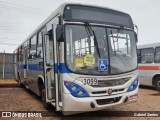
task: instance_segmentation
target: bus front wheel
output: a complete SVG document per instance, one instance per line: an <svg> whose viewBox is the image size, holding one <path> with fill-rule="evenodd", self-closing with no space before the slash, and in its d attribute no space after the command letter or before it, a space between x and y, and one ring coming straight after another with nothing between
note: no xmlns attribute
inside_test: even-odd
<svg viewBox="0 0 160 120"><path fill-rule="evenodd" d="M154 85L155 89L158 89L156 90L160 91L160 77L157 77L154 81Z"/></svg>

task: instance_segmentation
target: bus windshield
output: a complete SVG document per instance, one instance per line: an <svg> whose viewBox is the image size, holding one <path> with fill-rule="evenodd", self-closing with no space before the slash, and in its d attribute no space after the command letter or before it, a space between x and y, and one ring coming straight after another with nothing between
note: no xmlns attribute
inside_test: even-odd
<svg viewBox="0 0 160 120"><path fill-rule="evenodd" d="M118 28L110 28L90 25L91 30L94 31L94 34L90 34L89 30L87 29L86 25L69 25L69 24L65 26L66 50L66 64L68 68L70 71L81 74L103 75L124 73L130 71L131 71L137 68L137 67L136 44L134 35L134 31L126 30ZM106 68L108 69L103 70L99 70L99 60L106 61L107 61Z"/></svg>

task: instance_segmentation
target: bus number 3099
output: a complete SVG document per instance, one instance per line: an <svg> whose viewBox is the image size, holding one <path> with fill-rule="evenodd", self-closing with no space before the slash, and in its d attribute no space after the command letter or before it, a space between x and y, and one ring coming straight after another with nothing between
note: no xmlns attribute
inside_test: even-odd
<svg viewBox="0 0 160 120"><path fill-rule="evenodd" d="M95 78L88 78L86 79L85 79L82 81L84 85L93 85L91 86L95 85L94 86L98 85L98 80Z"/></svg>

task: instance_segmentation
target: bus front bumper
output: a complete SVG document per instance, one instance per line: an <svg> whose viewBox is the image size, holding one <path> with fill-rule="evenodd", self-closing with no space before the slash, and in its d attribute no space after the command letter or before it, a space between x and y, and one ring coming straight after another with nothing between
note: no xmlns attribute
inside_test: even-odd
<svg viewBox="0 0 160 120"><path fill-rule="evenodd" d="M64 115L68 115L73 114L85 112L94 111L105 109L109 107L126 103L136 102L138 97L138 86L137 89L136 89L133 91L120 94L107 96L96 97L92 97L80 98L74 97L70 94L64 94L63 103L64 103L62 109Z"/></svg>

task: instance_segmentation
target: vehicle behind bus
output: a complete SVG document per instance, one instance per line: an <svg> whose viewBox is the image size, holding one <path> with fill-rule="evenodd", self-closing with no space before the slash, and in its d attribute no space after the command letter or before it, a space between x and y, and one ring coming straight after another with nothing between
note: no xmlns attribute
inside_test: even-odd
<svg viewBox="0 0 160 120"><path fill-rule="evenodd" d="M152 86L156 89L160 91L160 43L154 43L156 44L151 44L138 46L137 54L138 62L139 75L140 85Z"/></svg>
<svg viewBox="0 0 160 120"><path fill-rule="evenodd" d="M16 79L18 79L19 83L24 85L41 97L45 108L48 108L50 104L54 106L57 111L62 111L65 115L90 111L94 111L104 109L111 106L134 102L137 100L138 94L138 89L139 81L138 83L137 57L136 48L137 36L134 30L134 26L130 15L122 12L106 8L95 6L76 4L63 4L49 16L47 20L42 23L14 52L15 70Z"/></svg>

